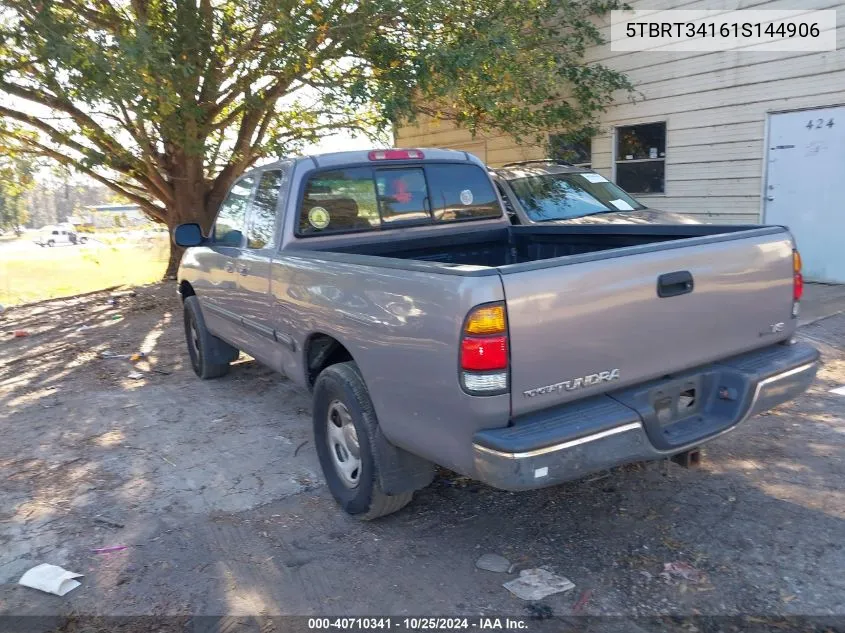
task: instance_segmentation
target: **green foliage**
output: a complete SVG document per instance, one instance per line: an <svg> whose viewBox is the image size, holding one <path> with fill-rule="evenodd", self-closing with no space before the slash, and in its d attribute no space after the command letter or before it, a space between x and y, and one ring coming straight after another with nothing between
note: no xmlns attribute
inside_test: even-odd
<svg viewBox="0 0 845 633"><path fill-rule="evenodd" d="M25 158L7 155L0 158L0 228L11 230L17 230L26 223L28 216L25 200L25 194L35 186L34 177L35 166L32 161Z"/></svg>
<svg viewBox="0 0 845 633"><path fill-rule="evenodd" d="M352 130L371 135L420 113L453 121L472 130L503 130L520 138L539 138L549 130L579 130L592 125L617 90L631 90L625 77L600 65L583 63L584 50L601 39L592 19L620 5L614 0L246 0L7 0L0 15L0 122L0 149L45 156L97 179L122 196L141 205L155 219L169 223L194 219L207 224L234 178L264 157L289 153L336 130Z"/></svg>

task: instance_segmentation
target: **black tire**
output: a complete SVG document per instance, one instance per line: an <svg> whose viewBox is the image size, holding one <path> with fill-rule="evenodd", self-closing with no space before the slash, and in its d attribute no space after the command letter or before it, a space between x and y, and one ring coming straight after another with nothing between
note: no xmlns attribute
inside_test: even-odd
<svg viewBox="0 0 845 633"><path fill-rule="evenodd" d="M53 247L55 244L54 240L51 239L47 241L47 246L49 247Z"/></svg>
<svg viewBox="0 0 845 633"><path fill-rule="evenodd" d="M184 301L184 321L187 347L192 367L197 376L203 379L210 379L224 376L230 370L230 363L238 357L240 351L210 333L205 324L197 297L189 296Z"/></svg>
<svg viewBox="0 0 845 633"><path fill-rule="evenodd" d="M376 435L378 423L366 386L355 362L345 362L330 366L319 375L314 388L313 405L313 419L316 451L330 491L343 510L361 520L370 520L393 513L403 508L412 500L413 492L406 492L395 495L384 494L379 482L377 459L373 439ZM332 446L328 428L330 411L337 403L342 403L349 415L356 434L360 458L360 471L354 486L344 482L347 477L342 474L332 453L336 449Z"/></svg>
<svg viewBox="0 0 845 633"><path fill-rule="evenodd" d="M87 237L80 237L79 240L79 244L83 245L87 243L88 239Z"/></svg>

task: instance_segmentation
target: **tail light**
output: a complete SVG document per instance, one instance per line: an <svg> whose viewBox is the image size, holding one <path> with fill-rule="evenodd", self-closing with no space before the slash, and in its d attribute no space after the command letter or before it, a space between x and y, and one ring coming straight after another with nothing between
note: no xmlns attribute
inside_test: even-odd
<svg viewBox="0 0 845 633"><path fill-rule="evenodd" d="M803 295L804 285L803 276L801 271L802 265L801 256L797 250L793 250L793 305L792 314L793 318L797 318L799 311L800 301Z"/></svg>
<svg viewBox="0 0 845 633"><path fill-rule="evenodd" d="M473 395L493 395L508 392L509 369L509 359L508 340L505 307L502 302L475 307L465 319L461 340L460 358L461 382L464 390Z"/></svg>

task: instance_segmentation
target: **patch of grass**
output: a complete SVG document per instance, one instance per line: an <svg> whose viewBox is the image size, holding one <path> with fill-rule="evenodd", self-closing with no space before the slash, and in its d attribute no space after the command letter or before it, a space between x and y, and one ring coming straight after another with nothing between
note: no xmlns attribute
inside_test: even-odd
<svg viewBox="0 0 845 633"><path fill-rule="evenodd" d="M96 243L83 246L66 246L51 248L34 248L4 252L4 247L0 247L0 304L8 306L88 292L117 285L142 285L160 280L166 268L169 252L167 235L143 242L102 244Z"/></svg>

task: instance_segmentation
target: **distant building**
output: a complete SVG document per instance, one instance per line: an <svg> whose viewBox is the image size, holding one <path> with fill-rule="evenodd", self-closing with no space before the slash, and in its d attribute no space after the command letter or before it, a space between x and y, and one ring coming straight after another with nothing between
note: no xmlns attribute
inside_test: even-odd
<svg viewBox="0 0 845 633"><path fill-rule="evenodd" d="M98 229L131 228L142 226L150 222L149 218L143 213L138 205L130 204L113 204L109 205L92 205L79 212L67 220L76 226L81 225L87 225Z"/></svg>

